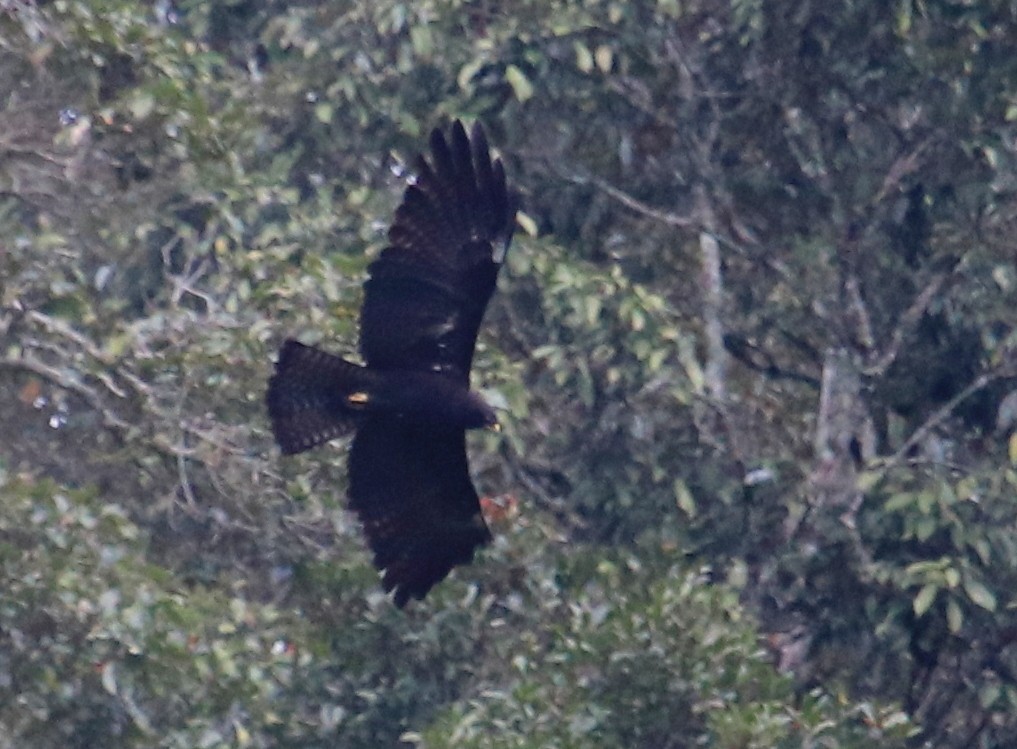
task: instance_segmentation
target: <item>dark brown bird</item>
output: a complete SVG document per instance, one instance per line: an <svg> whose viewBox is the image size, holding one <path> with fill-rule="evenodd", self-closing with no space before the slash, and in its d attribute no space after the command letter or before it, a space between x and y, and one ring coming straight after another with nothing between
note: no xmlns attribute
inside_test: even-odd
<svg viewBox="0 0 1017 749"><path fill-rule="evenodd" d="M416 180L406 190L388 235L391 243L369 267L360 321L361 366L290 339L283 344L266 399L275 438L284 454L299 453L355 429L349 460L349 500L360 518L385 588L400 608L411 598L420 599L454 567L472 561L476 548L491 539L468 470L464 430L497 427L496 413L470 386L469 377L478 330L511 238L516 214L501 161L491 157L483 129L476 123L469 137L460 121L453 123L449 139L437 128L430 135L431 158L416 157Z"/></svg>

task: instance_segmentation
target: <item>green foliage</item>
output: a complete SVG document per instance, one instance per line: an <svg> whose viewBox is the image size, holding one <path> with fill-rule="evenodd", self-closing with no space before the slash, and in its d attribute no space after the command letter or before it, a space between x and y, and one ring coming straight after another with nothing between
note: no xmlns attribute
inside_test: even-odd
<svg viewBox="0 0 1017 749"><path fill-rule="evenodd" d="M907 718L895 710L872 716L869 705L843 709L819 692L794 696L790 680L775 673L731 587L709 584L710 573L666 565L656 558L648 566L638 556L598 557L577 557L572 569L560 571L575 594L556 608L553 626L545 633L530 632L512 659L512 680L457 707L423 735L423 745L437 747L597 747L638 746L675 747L767 747L806 746L818 742L830 747L868 746L875 740L882 746L902 745L909 731Z"/></svg>
<svg viewBox="0 0 1017 749"><path fill-rule="evenodd" d="M571 260L560 249L550 248L524 267L543 289L543 319L551 335L530 354L542 371L537 383L548 382L540 391L570 393L569 403L545 402L532 407L538 413L569 413L571 419L590 425L586 432L570 432L554 428L554 422L548 422L541 437L547 447L561 455L583 454L592 469L573 487L580 500L575 509L596 514L607 512L621 525L614 531L625 538L653 524L673 506L672 477L681 472L681 453L674 448L690 437L681 424L667 423L661 416L687 408L702 386L702 373L693 351L692 335L675 324L675 311L662 296L627 278L618 267L605 272Z"/></svg>
<svg viewBox="0 0 1017 749"><path fill-rule="evenodd" d="M904 484L899 492L889 495L882 507L883 530L872 529L874 547L880 550L871 573L873 582L892 591L878 630L888 641L906 639L910 648L929 664L954 655L960 669L982 669L980 679L970 681L954 698L1001 716L1013 710L1017 692L1009 681L1010 671L998 652L1007 635L998 631L1002 609L1010 605L1007 591L1013 589L1017 547L1007 526L1015 511L1015 473L1010 469L981 475L970 474L959 479L938 475L918 487L903 488L914 483L914 474L889 477L888 485Z"/></svg>
<svg viewBox="0 0 1017 749"><path fill-rule="evenodd" d="M260 604L230 592L193 586L145 560L145 535L117 506L100 502L92 491L67 490L46 481L7 480L2 485L3 514L0 518L0 565L4 595L0 624L5 677L0 722L5 738L23 746L52 746L69 742L75 746L245 746L253 735L271 734L280 720L273 704L295 679L305 658L291 649L303 626L271 605Z"/></svg>
<svg viewBox="0 0 1017 749"><path fill-rule="evenodd" d="M180 4L63 0L0 9L0 419L13 426L1 440L0 738L21 746L576 746L1009 746L1016 727L1013 428L1003 399L1016 388L1013 250L1017 17L1010 2L854 2L834 7L786 1L447 0L280 4L251 0ZM477 437L471 457L482 490L519 500L493 548L406 615L388 605L342 501L345 477L342 447L287 461L274 454L261 402L273 350L284 335L354 354L360 287L413 158L431 125L457 116L482 118L521 192L524 216L478 347L477 382L507 407L504 438ZM852 362L858 379L841 393L865 415L846 427L830 417L832 360ZM712 240L720 278L707 274Z"/></svg>

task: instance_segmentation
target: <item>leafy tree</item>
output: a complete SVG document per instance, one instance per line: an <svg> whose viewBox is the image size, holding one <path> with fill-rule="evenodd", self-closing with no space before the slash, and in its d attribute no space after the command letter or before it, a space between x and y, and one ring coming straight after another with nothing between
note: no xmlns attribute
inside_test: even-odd
<svg viewBox="0 0 1017 749"><path fill-rule="evenodd" d="M1010 2L853 2L834 8L811 2L558 0L296 3L249 0L192 4L69 1L0 5L0 336L0 418L15 426L0 442L0 550L4 580L0 602L0 734L20 746L199 746L558 745L863 746L1007 746L1015 733L1014 518L1014 158L1016 16ZM343 503L342 449L284 462L274 455L261 402L274 347L287 334L353 354L360 283L400 191L409 158L433 124L454 116L483 119L523 194L524 217L478 350L480 382L509 406L505 436L474 441L478 483L503 503L500 542L405 617L386 605Z"/></svg>

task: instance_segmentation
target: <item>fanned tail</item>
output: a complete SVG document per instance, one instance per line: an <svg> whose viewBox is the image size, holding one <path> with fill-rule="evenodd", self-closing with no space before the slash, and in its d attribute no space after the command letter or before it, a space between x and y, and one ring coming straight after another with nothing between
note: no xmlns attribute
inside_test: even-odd
<svg viewBox="0 0 1017 749"><path fill-rule="evenodd" d="M284 454L298 453L353 431L357 410L350 396L360 392L365 392L369 375L365 369L341 358L293 340L286 340L281 349L274 373L270 380L266 398L267 406L275 439Z"/></svg>

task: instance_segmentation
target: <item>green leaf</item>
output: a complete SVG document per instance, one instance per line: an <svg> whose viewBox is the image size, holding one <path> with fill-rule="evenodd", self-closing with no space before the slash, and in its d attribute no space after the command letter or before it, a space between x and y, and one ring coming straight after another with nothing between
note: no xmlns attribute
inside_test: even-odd
<svg viewBox="0 0 1017 749"><path fill-rule="evenodd" d="M457 76L457 83L462 90L468 92L472 90L472 81L474 77L480 70L486 62L483 58L477 58L461 67Z"/></svg>
<svg viewBox="0 0 1017 749"><path fill-rule="evenodd" d="M314 111L317 120L325 124L331 123L334 115L334 108L330 103L324 102L320 102L315 107Z"/></svg>
<svg viewBox="0 0 1017 749"><path fill-rule="evenodd" d="M115 695L119 692L116 679L116 667L114 662L107 662L100 665L101 678L101 682L104 690L111 695Z"/></svg>
<svg viewBox="0 0 1017 749"><path fill-rule="evenodd" d="M593 55L588 47L580 41L576 41L574 45L576 54L576 65L579 70L584 73L591 72L595 64Z"/></svg>
<svg viewBox="0 0 1017 749"><path fill-rule="evenodd" d="M909 507L914 504L914 494L907 492L903 492L892 495L884 504L883 508L885 512L897 512Z"/></svg>
<svg viewBox="0 0 1017 749"><path fill-rule="evenodd" d="M980 607L988 611L995 611L997 607L997 600L995 595L981 582L971 578L967 578L964 583L964 589L971 601Z"/></svg>
<svg viewBox="0 0 1017 749"><path fill-rule="evenodd" d="M141 91L132 98L128 106L133 118L137 120L142 120L146 118L151 114L155 107L155 97L149 92L145 91Z"/></svg>
<svg viewBox="0 0 1017 749"><path fill-rule="evenodd" d="M697 513L697 506L694 498L686 483L682 479L678 478L673 481L673 490L677 506L690 518L694 518Z"/></svg>
<svg viewBox="0 0 1017 749"><path fill-rule="evenodd" d="M947 603L947 622L949 630L952 634L957 634L962 628L964 619L962 610L954 598L950 598Z"/></svg>
<svg viewBox="0 0 1017 749"><path fill-rule="evenodd" d="M514 65L510 65L506 68L505 77L512 88L515 96L520 102L524 102L532 98L534 91L533 85L522 70Z"/></svg>
<svg viewBox="0 0 1017 749"><path fill-rule="evenodd" d="M913 609L916 616L921 617L928 611L934 602L939 590L938 586L932 585L925 585L919 592L913 602Z"/></svg>
<svg viewBox="0 0 1017 749"><path fill-rule="evenodd" d="M979 691L979 702L983 709L991 709L999 699L1002 693L1001 685L994 683L990 683L982 687Z"/></svg>
<svg viewBox="0 0 1017 749"><path fill-rule="evenodd" d="M972 547L978 555L981 562L986 565L989 565L991 561L992 553L989 543L985 538L977 538L970 541Z"/></svg>
<svg viewBox="0 0 1017 749"><path fill-rule="evenodd" d="M939 530L940 526L936 519L928 516L922 518L919 522L915 524L914 529L915 537L920 541L926 541L935 533Z"/></svg>
<svg viewBox="0 0 1017 749"><path fill-rule="evenodd" d="M520 228L530 237L538 237L539 231L536 221L526 213L519 211L516 215L516 221Z"/></svg>
<svg viewBox="0 0 1017 749"><path fill-rule="evenodd" d="M606 74L611 72L614 58L613 51L608 45L600 45L594 54L597 66L601 72Z"/></svg>
<svg viewBox="0 0 1017 749"><path fill-rule="evenodd" d="M952 589L957 587L961 578L960 573L955 567L948 567L944 572L944 576L948 586Z"/></svg>
<svg viewBox="0 0 1017 749"><path fill-rule="evenodd" d="M411 43L416 54L420 57L426 59L432 56L434 45L433 37L429 26L424 25L413 27L410 32Z"/></svg>

